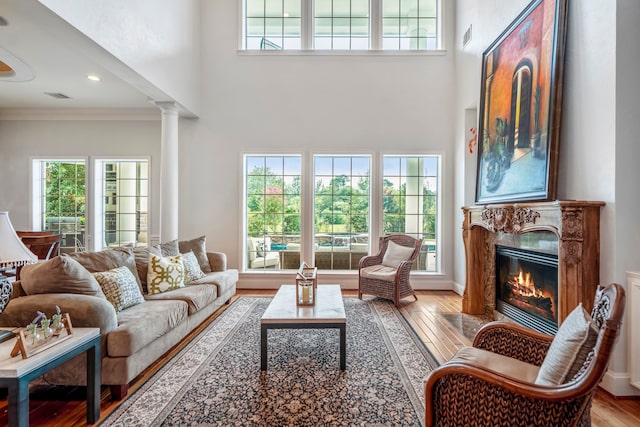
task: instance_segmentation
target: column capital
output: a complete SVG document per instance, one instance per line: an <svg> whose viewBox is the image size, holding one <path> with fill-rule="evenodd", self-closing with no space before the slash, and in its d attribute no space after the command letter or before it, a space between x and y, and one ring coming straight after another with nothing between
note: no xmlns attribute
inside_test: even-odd
<svg viewBox="0 0 640 427"><path fill-rule="evenodd" d="M154 104L159 108L160 108L164 115L165 114L178 113L179 109L176 103L171 101L167 101L165 102L155 102Z"/></svg>

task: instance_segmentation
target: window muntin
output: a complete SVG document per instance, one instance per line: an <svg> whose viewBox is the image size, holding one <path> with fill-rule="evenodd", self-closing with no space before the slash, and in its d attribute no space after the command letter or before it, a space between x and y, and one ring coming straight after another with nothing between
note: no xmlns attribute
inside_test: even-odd
<svg viewBox="0 0 640 427"><path fill-rule="evenodd" d="M318 50L367 50L369 46L369 0L315 0L314 23L314 48Z"/></svg>
<svg viewBox="0 0 640 427"><path fill-rule="evenodd" d="M281 251L289 251L293 257L297 256L299 263L300 251L301 217L301 195L302 161L299 155L283 156L271 155L261 156L245 155L245 199L247 246L247 270L281 269Z"/></svg>
<svg viewBox="0 0 640 427"><path fill-rule="evenodd" d="M298 50L302 48L301 39L302 12L300 0L245 0L245 49L250 50Z"/></svg>
<svg viewBox="0 0 640 427"><path fill-rule="evenodd" d="M99 202L100 221L97 225L97 239L96 246L104 248L125 245L144 246L148 245L149 201L149 160L125 159L96 160L97 169L100 173L99 178L101 194L98 198Z"/></svg>
<svg viewBox="0 0 640 427"><path fill-rule="evenodd" d="M350 50L429 51L442 49L442 0L244 0L243 17L243 36L242 49L251 51L260 50Z"/></svg>
<svg viewBox="0 0 640 427"><path fill-rule="evenodd" d="M382 0L383 5L382 10L382 48L386 50L438 50L438 0Z"/></svg>
<svg viewBox="0 0 640 427"><path fill-rule="evenodd" d="M315 266L324 270L357 270L360 258L368 253L370 190L370 156L339 156L318 155L314 157L314 254Z"/></svg>
<svg viewBox="0 0 640 427"><path fill-rule="evenodd" d="M383 234L403 233L418 238L423 238L423 244L417 264L413 268L421 271L436 272L440 270L439 262L438 237L440 160L439 156L406 156L388 155L383 157Z"/></svg>
<svg viewBox="0 0 640 427"><path fill-rule="evenodd" d="M34 219L35 227L44 230L50 230L62 235L59 249L60 253L75 252L84 248L85 240L86 208L86 160L54 160L38 159L33 161L34 178L37 183L34 188L37 193L34 199Z"/></svg>

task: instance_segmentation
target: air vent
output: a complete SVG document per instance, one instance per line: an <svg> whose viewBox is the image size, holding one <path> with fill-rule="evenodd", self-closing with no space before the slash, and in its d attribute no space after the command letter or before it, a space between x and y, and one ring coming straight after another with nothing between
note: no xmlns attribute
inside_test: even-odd
<svg viewBox="0 0 640 427"><path fill-rule="evenodd" d="M70 97L64 94L60 93L45 92L45 94L57 99L70 99Z"/></svg>
<svg viewBox="0 0 640 427"><path fill-rule="evenodd" d="M467 45L471 40L472 36L472 26L470 25L468 29L466 31L463 36L463 47Z"/></svg>

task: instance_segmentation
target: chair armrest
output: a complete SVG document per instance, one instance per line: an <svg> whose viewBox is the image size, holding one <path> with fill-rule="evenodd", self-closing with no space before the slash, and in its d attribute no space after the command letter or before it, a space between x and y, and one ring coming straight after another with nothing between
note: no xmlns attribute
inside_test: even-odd
<svg viewBox="0 0 640 427"><path fill-rule="evenodd" d="M571 383L553 387L541 386L523 382L463 363L448 363L434 370L425 383L426 409L425 426L440 425L486 425L488 419L494 425L577 425L585 410L589 410L588 405L591 395L590 390Z"/></svg>
<svg viewBox="0 0 640 427"><path fill-rule="evenodd" d="M473 347L480 348L495 353L518 359L525 362L539 366L541 365L554 337L530 329L514 323L497 321L484 325L477 333L473 342Z"/></svg>
<svg viewBox="0 0 640 427"><path fill-rule="evenodd" d="M0 317L0 325L26 327L37 315L37 311L42 311L48 317L56 313L56 305L64 313L69 313L72 325L76 327L100 327L100 334L104 335L117 328L117 316L114 308L105 298L87 295L63 293L52 293L25 296L12 299Z"/></svg>
<svg viewBox="0 0 640 427"><path fill-rule="evenodd" d="M212 272L223 271L227 270L227 258L225 253L221 252L207 252L207 255Z"/></svg>

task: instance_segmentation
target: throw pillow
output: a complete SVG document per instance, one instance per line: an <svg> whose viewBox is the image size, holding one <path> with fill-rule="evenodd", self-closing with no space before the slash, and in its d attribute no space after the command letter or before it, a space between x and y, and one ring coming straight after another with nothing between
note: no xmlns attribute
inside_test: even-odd
<svg viewBox="0 0 640 427"><path fill-rule="evenodd" d="M144 302L144 298L141 293L136 280L132 273L127 267L124 266L107 271L93 273L93 275L101 287L107 299L114 307L117 313L125 309Z"/></svg>
<svg viewBox="0 0 640 427"><path fill-rule="evenodd" d="M205 277L205 273L201 269L197 259L195 255L192 251L182 254L182 258L184 266L184 272L185 276L184 280L185 284L190 283L203 277Z"/></svg>
<svg viewBox="0 0 640 427"><path fill-rule="evenodd" d="M165 257L160 257L150 253L149 256L149 267L147 275L148 294L156 294L184 287L184 266L181 255Z"/></svg>
<svg viewBox="0 0 640 427"><path fill-rule="evenodd" d="M161 255L166 257L167 256L175 256L180 254L180 252L177 239L171 241L163 243L160 244Z"/></svg>
<svg viewBox="0 0 640 427"><path fill-rule="evenodd" d="M200 237L187 241L179 241L178 244L180 253L186 253L192 250L197 259L202 271L205 273L210 273L211 269L207 255L206 250L206 237L201 235Z"/></svg>
<svg viewBox="0 0 640 427"><path fill-rule="evenodd" d="M133 252L137 269L138 275L140 279L142 286L143 292L147 292L147 277L149 258L149 254L152 253L158 256L162 256L160 245L152 245L154 246L142 247L137 247L133 248Z"/></svg>
<svg viewBox="0 0 640 427"><path fill-rule="evenodd" d="M588 354L594 346L599 332L593 320L580 303L567 317L561 325L549 348L538 373L535 383L541 385L559 385L571 380L584 362Z"/></svg>
<svg viewBox="0 0 640 427"><path fill-rule="evenodd" d="M67 293L89 295L105 298L99 284L89 271L79 263L73 259L65 256L57 256L46 261L36 263L24 266L21 271L21 285L24 291L28 295L54 293Z"/></svg>
<svg viewBox="0 0 640 427"><path fill-rule="evenodd" d="M135 258L132 247L119 247L111 249L94 252L77 252L63 255L73 258L81 264L92 273L107 271L120 267L125 266L131 271L142 291L140 279L138 275Z"/></svg>
<svg viewBox="0 0 640 427"><path fill-rule="evenodd" d="M415 248L413 247L407 247L397 244L392 241L388 241L387 249L383 257L382 265L393 268L398 268L403 261L408 260L411 256Z"/></svg>

